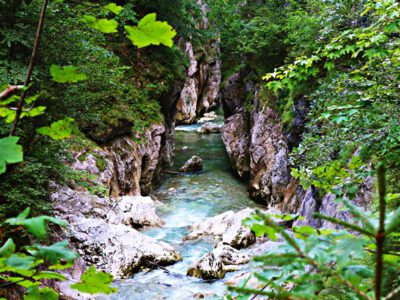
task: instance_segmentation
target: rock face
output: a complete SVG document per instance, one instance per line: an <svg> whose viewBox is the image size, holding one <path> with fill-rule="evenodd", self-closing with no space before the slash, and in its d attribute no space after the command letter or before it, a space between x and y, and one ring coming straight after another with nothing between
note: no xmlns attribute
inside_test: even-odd
<svg viewBox="0 0 400 300"><path fill-rule="evenodd" d="M225 276L226 272L238 270L237 265L244 264L249 261L249 257L239 251L228 245L220 244L210 253L205 254L203 257L196 261L191 264L187 272L187 276L198 277L204 279L220 279Z"/></svg>
<svg viewBox="0 0 400 300"><path fill-rule="evenodd" d="M122 278L130 275L141 267L154 263L162 265L169 264L180 260L180 256L170 245L155 240L140 233L129 225L133 224L142 226L160 222L159 218L148 213L144 216L138 216L140 212L150 208L154 209L154 204L149 197L125 197L121 200L117 198L114 203L110 199L97 197L85 191L76 191L68 187L54 186L54 191L50 197L54 202L55 213L58 218L65 220L69 223L69 229L66 234L81 256L88 265L94 265L98 268L109 272L117 278Z"/></svg>
<svg viewBox="0 0 400 300"><path fill-rule="evenodd" d="M95 176L94 183L101 185L107 190L107 194L114 198L126 195L138 195L142 194L146 195L150 193L155 178L160 156L162 136L165 131L164 125L153 125L142 134L138 134L135 138L144 142L139 143L135 142L133 138L126 136L120 137L106 144L102 147L95 147L92 149L84 149L75 154L75 161L71 167L76 170L85 171Z"/></svg>
<svg viewBox="0 0 400 300"><path fill-rule="evenodd" d="M281 125L274 112L269 108L262 108L260 103L256 103L260 106L256 107L252 114L252 121L250 146L249 150L250 154L250 163L251 175L249 189L251 197L261 202L265 202L272 206L278 204L283 200L285 191L290 179L288 164L288 152L284 137L281 131Z"/></svg>
<svg viewBox="0 0 400 300"><path fill-rule="evenodd" d="M176 118L178 124L190 124L195 122L196 118L201 116L216 107L216 101L218 96L221 80L221 68L220 51L217 40L212 40L202 49L197 50L193 48L193 44L189 41L184 42L180 40L180 47L184 50L188 57L189 61L189 68L186 77L184 86L181 92L180 98L176 106L178 112ZM198 3L202 11L203 17L202 24L199 24L199 28L208 29L208 23L207 14L208 8L206 4L199 0Z"/></svg>
<svg viewBox="0 0 400 300"><path fill-rule="evenodd" d="M179 170L181 172L192 172L201 171L203 168L203 161L200 157L196 156L194 156L188 160Z"/></svg>
<svg viewBox="0 0 400 300"><path fill-rule="evenodd" d="M236 107L237 113L227 119L222 130L223 140L227 150L233 168L240 178L246 178L246 175L250 175L249 186L250 196L260 202L273 206L280 204L283 200L287 185L289 184L290 178L287 159L288 151L284 136L281 130L281 124L273 110L263 106L257 91L254 100L254 110L250 113L244 111L244 108ZM230 99L225 99L226 102Z"/></svg>
<svg viewBox="0 0 400 300"><path fill-rule="evenodd" d="M222 138L229 156L232 167L238 176L243 179L249 177L250 173L250 156L249 152L250 140L249 134L250 130L250 125L246 114L243 110L241 113L238 113L226 119L224 126L221 130L222 134Z"/></svg>

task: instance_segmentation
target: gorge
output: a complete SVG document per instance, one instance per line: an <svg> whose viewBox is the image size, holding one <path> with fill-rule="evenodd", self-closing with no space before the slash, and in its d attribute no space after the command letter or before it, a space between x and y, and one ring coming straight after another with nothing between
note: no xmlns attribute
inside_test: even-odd
<svg viewBox="0 0 400 300"><path fill-rule="evenodd" d="M0 1L0 300L179 299L343 299L390 300L399 296L400 145L400 100L399 2L394 0L324 1L171 0L61 1L34 0Z"/></svg>

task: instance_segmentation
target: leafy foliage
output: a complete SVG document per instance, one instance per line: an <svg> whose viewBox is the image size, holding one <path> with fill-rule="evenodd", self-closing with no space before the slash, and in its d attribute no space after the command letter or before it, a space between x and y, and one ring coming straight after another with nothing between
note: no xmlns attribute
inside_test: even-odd
<svg viewBox="0 0 400 300"><path fill-rule="evenodd" d="M60 83L75 83L79 81L82 81L87 79L87 75L78 73L77 67L72 66L68 66L62 67L56 65L52 65L50 68L50 72L52 76L54 81Z"/></svg>
<svg viewBox="0 0 400 300"><path fill-rule="evenodd" d="M255 258L255 261L262 265L263 271L253 275L264 289L259 290L251 287L246 287L246 282L241 286L230 289L242 295L263 295L279 299L283 298L306 299L325 299L325 295L330 294L329 299L376 299L380 298L375 293L383 279L382 273L378 273L376 266L383 264L383 267L399 269L399 260L391 260L392 257L400 257L400 252L389 253L387 249L381 252L384 244L381 236L388 239L398 236L397 228L400 217L400 209L382 214L385 210L384 194L381 194L380 205L377 212L366 212L353 205L347 200L342 200L346 208L355 216L352 223L322 215L315 216L342 226L343 230L320 229L318 230L308 226L293 227L293 234L278 225L272 217L260 212L247 222L258 236L266 235L273 241L278 236L285 241L261 256ZM342 290L341 294L336 295L329 292L332 280L336 285L335 290ZM386 295L395 295L396 291L389 291ZM385 225L382 232L382 217ZM370 289L379 285L377 289ZM369 262L374 261L375 265ZM285 216L280 217L285 220Z"/></svg>
<svg viewBox="0 0 400 300"><path fill-rule="evenodd" d="M177 34L173 29L168 23L164 22L156 21L156 13L146 15L143 19L141 19L137 26L124 26L128 34L128 38L133 42L133 44L141 48L151 45L158 45L162 44L171 48L173 44L173 37Z"/></svg>
<svg viewBox="0 0 400 300"><path fill-rule="evenodd" d="M81 278L81 282L71 285L71 287L81 292L88 293L92 294L100 292L105 294L109 294L115 292L116 292L116 288L111 288L109 287L112 282L112 276L109 274L101 271L97 272L93 266L88 268Z"/></svg>
<svg viewBox="0 0 400 300"><path fill-rule="evenodd" d="M6 169L6 164L18 163L22 161L23 159L23 153L22 146L17 144L20 138L16 137L8 137L6 138L1 138L0 141L0 174L5 173Z"/></svg>
<svg viewBox="0 0 400 300"><path fill-rule="evenodd" d="M13 239L9 238L0 248L0 278L7 285L15 284L24 288L26 292L23 299L58 299L58 294L52 289L48 287L42 287L44 280L66 281L67 277L57 271L70 267L78 256L78 254L68 248L68 242L64 241L49 245L36 244L38 243L17 246ZM19 229L24 228L35 237L42 239L46 236L48 222L61 226L66 226L66 222L47 216L41 216L32 218L28 218L30 210L28 208L15 218L7 219L1 227L2 232L9 230L9 226ZM80 283L71 285L71 288L75 288L82 292L91 294L102 293L108 294L117 291L109 286L112 282L112 276L103 272L96 272L93 266L82 275L82 280Z"/></svg>

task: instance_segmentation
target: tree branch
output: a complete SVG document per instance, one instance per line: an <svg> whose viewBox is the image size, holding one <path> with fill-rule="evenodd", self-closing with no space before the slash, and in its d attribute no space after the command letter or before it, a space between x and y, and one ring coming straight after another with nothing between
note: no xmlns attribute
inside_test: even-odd
<svg viewBox="0 0 400 300"><path fill-rule="evenodd" d="M43 27L44 20L48 3L48 0L43 0L41 11L37 28L35 40L29 65L24 84L26 88L29 84L35 63L38 50L40 42L40 39ZM27 93L27 88L22 93L20 100L17 105L17 109L15 117L13 121L12 126L10 132L10 137L15 135L22 112L23 107Z"/></svg>

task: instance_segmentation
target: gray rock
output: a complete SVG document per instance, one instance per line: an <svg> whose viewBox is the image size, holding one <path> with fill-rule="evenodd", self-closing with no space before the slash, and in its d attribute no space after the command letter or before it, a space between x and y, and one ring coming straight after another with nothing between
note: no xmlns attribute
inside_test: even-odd
<svg viewBox="0 0 400 300"><path fill-rule="evenodd" d="M176 119L178 124L189 124L194 123L197 117L202 115L215 107L221 81L221 67L220 52L218 44L215 42L208 46L206 51L210 52L206 58L200 51L195 50L191 42L184 42L180 41L181 47L187 55L189 59L189 66L184 85L179 99L176 106L177 110L177 114Z"/></svg>
<svg viewBox="0 0 400 300"><path fill-rule="evenodd" d="M124 197L121 202L117 202L92 195L85 191L76 191L69 188L55 185L51 198L54 202L55 213L57 217L69 222L69 228L66 234L71 243L81 256L87 265L94 265L98 268L109 272L117 278L127 277L142 267L150 265L154 263L164 265L173 263L181 259L180 254L169 245L155 240L142 234L130 226L134 224L146 225L160 222L159 218L154 214L155 204L149 197ZM145 210L147 214L138 215ZM80 270L86 268L81 266Z"/></svg>
<svg viewBox="0 0 400 300"><path fill-rule="evenodd" d="M281 124L276 118L274 111L268 108L263 109L256 107L252 115L252 121L250 146L249 150L250 154L250 161L251 177L249 185L249 189L251 197L259 201L272 206L279 204L283 201L286 188L290 180L290 175L288 167L288 152L285 140L281 130Z"/></svg>
<svg viewBox="0 0 400 300"><path fill-rule="evenodd" d="M203 168L203 161L200 157L196 156L194 156L188 160L179 170L181 172L192 172L201 171Z"/></svg>
<svg viewBox="0 0 400 300"><path fill-rule="evenodd" d="M250 216L255 211L248 208L236 213L229 211L211 218L206 219L202 222L192 225L191 232L185 239L197 239L198 237L210 235L222 240L226 244L238 249L240 249L248 246L255 242L255 235L251 230L242 224L244 219Z"/></svg>
<svg viewBox="0 0 400 300"><path fill-rule="evenodd" d="M293 226L305 226L303 225L311 226L317 228L319 228L321 224L320 220L318 219L313 218L312 214L319 211L320 203L317 198L316 194L316 190L312 188L309 188L306 192L302 200L301 199L301 204L299 209L298 214L303 217L303 220L297 219L293 224Z"/></svg>
<svg viewBox="0 0 400 300"><path fill-rule="evenodd" d="M122 224L117 225L108 223L101 219L85 218L76 218L71 226L71 236L74 241L78 251L89 265L95 265L99 268L107 271L117 278L124 278L131 275L141 267L155 263L161 265L165 265L173 263L181 259L180 255L169 245L165 243L157 241L140 233L134 229Z"/></svg>
<svg viewBox="0 0 400 300"><path fill-rule="evenodd" d="M115 210L117 214L114 219L123 224L128 225L135 227L150 226L159 226L163 225L162 220L157 216L156 211L156 205L154 201L149 197L137 196L123 196L119 202L118 200L117 206Z"/></svg>
<svg viewBox="0 0 400 300"><path fill-rule="evenodd" d="M231 165L235 172L239 177L243 179L249 176L250 172L250 167L249 144L250 146L249 131L250 131L249 122L246 112L242 112L232 116L225 120L225 123L221 130L222 134L222 138L226 148L228 154L230 159Z"/></svg>
<svg viewBox="0 0 400 300"><path fill-rule="evenodd" d="M197 129L197 133L204 134L209 134L220 133L222 127L223 126L218 124L212 123L206 123L201 126L201 127Z"/></svg>
<svg viewBox="0 0 400 300"><path fill-rule="evenodd" d="M249 261L249 257L237 250L227 245L219 245L210 253L206 253L203 257L196 261L191 264L187 272L187 276L198 277L204 279L220 279L224 277L227 272L239 270L238 269L237 265L244 264Z"/></svg>

